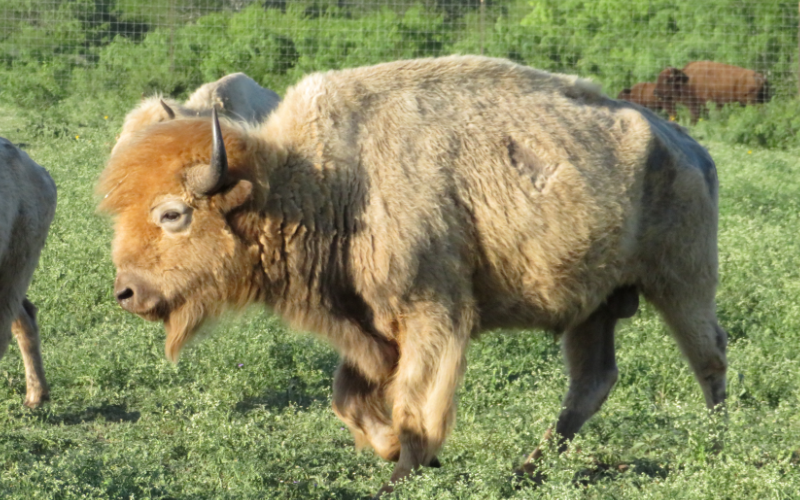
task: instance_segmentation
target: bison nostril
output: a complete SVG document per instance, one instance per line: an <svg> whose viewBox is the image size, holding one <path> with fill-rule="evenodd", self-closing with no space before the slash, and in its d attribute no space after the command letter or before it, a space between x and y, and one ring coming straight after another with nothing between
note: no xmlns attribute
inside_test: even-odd
<svg viewBox="0 0 800 500"><path fill-rule="evenodd" d="M118 293L116 297L119 302L121 302L132 297L133 297L134 293L132 289L130 288L125 288L124 290Z"/></svg>
<svg viewBox="0 0 800 500"><path fill-rule="evenodd" d="M113 294L120 307L129 312L136 314L144 315L149 318L153 318L162 311L164 298L159 291L149 284L147 280L134 273L127 272L118 274L114 284Z"/></svg>

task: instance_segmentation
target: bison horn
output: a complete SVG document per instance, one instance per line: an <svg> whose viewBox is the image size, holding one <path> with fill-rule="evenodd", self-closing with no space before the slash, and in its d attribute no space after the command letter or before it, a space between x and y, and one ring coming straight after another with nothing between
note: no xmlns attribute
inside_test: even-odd
<svg viewBox="0 0 800 500"><path fill-rule="evenodd" d="M212 153L210 165L206 166L198 166L190 173L189 182L191 188L193 192L201 196L210 196L218 192L223 186L225 181L228 168L227 156L218 118L216 107L212 109L212 126L213 132Z"/></svg>
<svg viewBox="0 0 800 500"><path fill-rule="evenodd" d="M164 99L160 99L160 103L163 108L166 112L167 113L170 120L175 119L176 116L174 111L162 100Z"/></svg>

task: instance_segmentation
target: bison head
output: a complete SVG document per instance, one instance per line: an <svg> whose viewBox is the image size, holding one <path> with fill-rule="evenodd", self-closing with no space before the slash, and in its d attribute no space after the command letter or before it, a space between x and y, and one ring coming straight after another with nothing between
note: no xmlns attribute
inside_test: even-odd
<svg viewBox="0 0 800 500"><path fill-rule="evenodd" d="M115 236L112 246L112 257L118 271L114 289L116 299L123 308L146 319L163 321L167 331L166 356L175 361L181 349L207 317L217 315L224 306L244 305L254 292L252 275L259 264L257 242L248 238L239 225L249 212L245 209L253 199L253 176L246 166L252 163L252 149L244 132L231 127L224 140L215 109L210 124L208 119L190 119L156 124L135 135L112 154L98 185L98 192L104 196L99 208L115 217Z"/></svg>
<svg viewBox="0 0 800 500"><path fill-rule="evenodd" d="M655 96L663 100L678 100L683 92L683 90L689 78L682 70L672 67L668 67L659 73L654 91Z"/></svg>

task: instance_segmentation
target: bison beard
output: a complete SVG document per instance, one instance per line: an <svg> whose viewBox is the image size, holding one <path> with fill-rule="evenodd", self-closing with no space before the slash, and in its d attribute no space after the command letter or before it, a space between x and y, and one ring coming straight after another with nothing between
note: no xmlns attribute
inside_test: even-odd
<svg viewBox="0 0 800 500"><path fill-rule="evenodd" d="M164 321L166 333L165 355L170 361L177 362L183 349L207 323L215 321L223 312L240 310L259 299L258 279L242 280L241 275L247 275L248 270L241 266L235 265L230 268L217 270L195 284L195 292L183 297L179 300L173 299L168 311L155 319ZM230 252L230 260L234 261L243 254L237 244L237 248ZM237 282L238 286L228 288L224 285ZM257 249L253 246L250 253L256 253Z"/></svg>
<svg viewBox="0 0 800 500"><path fill-rule="evenodd" d="M165 356L172 362L177 362L183 349L207 323L215 321L220 315L227 311L237 311L258 300L259 290L246 281L238 280L244 286L231 289L227 289L222 286L199 286L197 287L211 292L204 295L191 295L185 298L175 305L165 314L156 319L164 321L166 335ZM216 283L227 283L219 273L220 277L212 281ZM237 267L229 271L244 271ZM229 280L234 279L228 275Z"/></svg>
<svg viewBox="0 0 800 500"><path fill-rule="evenodd" d="M293 326L319 333L339 351L343 361L334 378L333 407L360 445L372 447L383 458L397 462L390 481L399 481L421 466L438 464L436 457L455 421L455 394L466 367L466 351L471 339L488 329L539 328L561 333L571 385L555 428L562 447L601 406L617 379L613 334L617 320L635 313L640 293L663 316L696 375L710 409L722 404L725 396L725 333L717 323L714 303L717 280L717 181L714 160L689 135L641 107L606 98L595 85L569 76L550 74L497 59L456 56L391 63L309 76L292 89L268 121L257 130L240 124L187 118L153 125L134 135L113 153L99 184L104 209L119 216L113 256L119 275L150 275L172 309L163 317L167 331L166 354L173 361L207 318L252 303L265 304ZM536 465L528 462L522 472L532 472Z"/></svg>
<svg viewBox="0 0 800 500"><path fill-rule="evenodd" d="M177 364L182 348L193 338L208 316L202 304L196 303L190 303L174 311L165 319L164 323L167 334L166 341L165 350L166 358Z"/></svg>

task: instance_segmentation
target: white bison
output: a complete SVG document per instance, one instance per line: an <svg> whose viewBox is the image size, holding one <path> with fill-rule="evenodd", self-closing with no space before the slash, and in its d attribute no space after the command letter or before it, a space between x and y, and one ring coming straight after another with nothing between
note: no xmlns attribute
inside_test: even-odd
<svg viewBox="0 0 800 500"><path fill-rule="evenodd" d="M174 100L158 95L143 99L139 105L126 116L122 129L114 149L132 134L153 124L177 118L204 116L210 116L212 107L217 106L224 115L232 119L252 123L260 123L276 108L281 99L274 91L262 87L244 73L233 73L213 82L207 83L197 89L183 105Z"/></svg>
<svg viewBox="0 0 800 500"><path fill-rule="evenodd" d="M399 480L421 465L432 465L455 419L454 396L465 369L465 354L471 338L495 328L541 328L561 333L571 383L555 431L569 440L601 405L617 378L613 338L616 319L634 314L640 294L660 311L696 374L709 408L724 402L727 336L714 315L717 278L717 179L714 163L704 148L681 130L640 107L605 97L594 84L570 76L551 74L501 60L475 56L404 61L311 75L295 86L265 124L257 129L227 120L189 119L156 124L130 140L111 157L99 183L103 209L116 216L113 259L118 271L114 292L122 307L147 319L163 321L167 330L166 353L173 360L207 317L252 303L266 304L297 328L312 330L330 341L343 357L332 390L334 411L349 427L359 445L369 445L387 460L397 461L391 480Z"/></svg>
<svg viewBox="0 0 800 500"><path fill-rule="evenodd" d="M16 337L22 353L26 374L26 406L35 407L50 398L40 351L40 346L35 307L25 296L42 249L56 208L56 187L46 170L37 164L5 138L0 138L0 359L4 355L13 333Z"/></svg>

